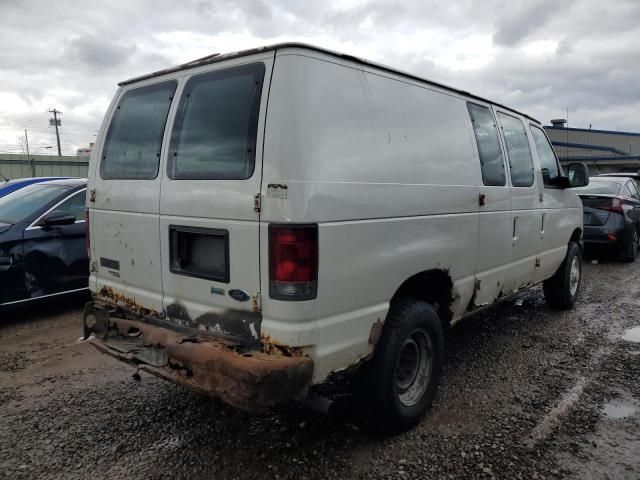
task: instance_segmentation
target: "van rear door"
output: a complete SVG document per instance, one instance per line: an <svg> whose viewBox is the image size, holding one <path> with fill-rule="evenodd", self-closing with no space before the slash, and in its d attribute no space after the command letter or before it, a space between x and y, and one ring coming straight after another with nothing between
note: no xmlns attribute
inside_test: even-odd
<svg viewBox="0 0 640 480"><path fill-rule="evenodd" d="M89 194L92 272L90 280L90 288L100 296L112 297L116 294L124 296L119 299L158 312L162 311L162 282L160 256L159 231L160 160L166 123L178 83L174 80L156 82L155 83L135 84L123 88L116 97L106 133L99 139L89 176Z"/></svg>
<svg viewBox="0 0 640 480"><path fill-rule="evenodd" d="M160 208L160 234L163 265L164 309L171 320L192 325L204 330L241 337L257 338L260 332L259 207L256 203L261 187L263 137L268 88L274 53L241 58L199 69L183 78L183 87L172 124L167 162L161 185Z"/></svg>

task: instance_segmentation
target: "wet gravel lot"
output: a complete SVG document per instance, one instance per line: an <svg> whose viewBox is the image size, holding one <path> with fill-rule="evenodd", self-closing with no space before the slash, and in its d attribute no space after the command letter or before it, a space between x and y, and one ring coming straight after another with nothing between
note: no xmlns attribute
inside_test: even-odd
<svg viewBox="0 0 640 480"><path fill-rule="evenodd" d="M640 265L601 261L598 265L586 264L583 288L577 307L569 313L548 310L539 287L474 315L452 330L446 354L443 381L433 408L418 428L396 437L373 437L349 422L329 418L294 404L261 414L243 413L143 373L141 382L132 381L133 369L99 353L78 339L81 335L81 300L69 300L0 314L0 477L11 478L346 478L517 478L640 479L640 335L631 328L640 326Z"/></svg>

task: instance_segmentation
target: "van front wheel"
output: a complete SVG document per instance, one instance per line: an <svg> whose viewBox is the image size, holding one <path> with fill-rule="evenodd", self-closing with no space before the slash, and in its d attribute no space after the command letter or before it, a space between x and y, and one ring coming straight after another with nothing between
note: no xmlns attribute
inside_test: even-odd
<svg viewBox="0 0 640 480"><path fill-rule="evenodd" d="M567 253L563 262L554 275L550 278L544 281L543 286L544 295L547 302L550 307L556 309L567 310L573 308L580 289L582 277L582 256L580 246L575 242L570 242L568 246Z"/></svg>
<svg viewBox="0 0 640 480"><path fill-rule="evenodd" d="M392 433L407 430L418 423L432 403L439 381L443 347L443 336L440 318L432 306L422 301L411 299L398 299L392 303L371 363L366 368L361 400L365 405L365 422L374 429Z"/></svg>

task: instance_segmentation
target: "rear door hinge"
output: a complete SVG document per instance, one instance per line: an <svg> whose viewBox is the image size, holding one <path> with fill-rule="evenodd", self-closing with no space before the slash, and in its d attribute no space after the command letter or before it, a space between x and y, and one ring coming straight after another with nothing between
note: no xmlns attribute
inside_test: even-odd
<svg viewBox="0 0 640 480"><path fill-rule="evenodd" d="M254 196L254 212L261 212L261 201L262 197L260 193L259 193Z"/></svg>
<svg viewBox="0 0 640 480"><path fill-rule="evenodd" d="M535 267L538 268L539 268L541 264L540 259L541 258L536 258L535 261Z"/></svg>
<svg viewBox="0 0 640 480"><path fill-rule="evenodd" d="M89 201L91 202L95 202L96 197L96 193L95 189L90 189L89 194Z"/></svg>
<svg viewBox="0 0 640 480"><path fill-rule="evenodd" d="M261 312L262 308L262 306L261 293L259 292L254 296L253 297L253 311L257 313Z"/></svg>
<svg viewBox="0 0 640 480"><path fill-rule="evenodd" d="M97 262L94 260L90 262L90 272L97 272Z"/></svg>

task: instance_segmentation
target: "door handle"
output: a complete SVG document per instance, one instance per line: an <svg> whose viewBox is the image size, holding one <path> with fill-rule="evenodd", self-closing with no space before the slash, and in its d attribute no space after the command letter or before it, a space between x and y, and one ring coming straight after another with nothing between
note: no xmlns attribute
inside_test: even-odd
<svg viewBox="0 0 640 480"><path fill-rule="evenodd" d="M478 200L479 202L479 206L484 206L485 204L485 194L481 193L480 192Z"/></svg>
<svg viewBox="0 0 640 480"><path fill-rule="evenodd" d="M514 217L513 220L513 235L512 233L513 239L513 245L515 245L515 244L518 239L517 235L516 237L517 223L518 217Z"/></svg>

